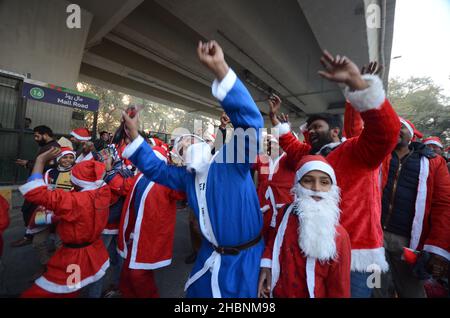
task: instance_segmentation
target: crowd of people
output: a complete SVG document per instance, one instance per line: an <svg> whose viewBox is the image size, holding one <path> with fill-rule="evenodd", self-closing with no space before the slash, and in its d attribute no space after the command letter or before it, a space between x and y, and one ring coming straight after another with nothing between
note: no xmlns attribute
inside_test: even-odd
<svg viewBox="0 0 450 318"><path fill-rule="evenodd" d="M17 247L32 243L42 266L32 286L22 293L21 297L103 297L103 289L126 298L156 298L159 294L153 270L171 265L175 229L177 202L185 201L192 211L189 219L193 252L185 262L195 262L185 286L186 297L277 297L315 298L430 297L428 282L437 282L448 289L450 250L450 177L443 143L438 137L424 137L408 119L399 117L386 97L382 82L377 75L378 66L375 62L360 70L349 58L324 51L320 61L324 68L318 72L323 79L343 85L346 100L344 120L338 115L324 113L311 115L302 127L300 139L293 131L288 116L281 113L282 100L274 94L268 98L272 127L269 135L262 132L264 123L261 113L247 89L225 60L223 51L216 41L198 44L197 53L199 61L213 74L212 93L224 108L220 126L215 134L189 134L176 136L170 144L139 132L138 114L124 112L119 133L100 132L100 139L93 141L87 128L73 129L70 139L55 140L51 129L45 126L34 127L34 137L40 148L36 160L17 160L17 164L32 170L27 182L19 188L25 200L22 211L26 228L23 238L12 244ZM0 197L0 235L8 225L8 203ZM110 286L106 286L105 273L111 267ZM52 237L54 248L48 246Z"/></svg>

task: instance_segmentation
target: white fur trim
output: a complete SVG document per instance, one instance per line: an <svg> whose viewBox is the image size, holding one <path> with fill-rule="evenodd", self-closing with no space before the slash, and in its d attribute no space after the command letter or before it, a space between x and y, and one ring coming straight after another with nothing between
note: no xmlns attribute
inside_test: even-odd
<svg viewBox="0 0 450 318"><path fill-rule="evenodd" d="M369 272L371 267L374 264L378 266L382 272L386 272L389 270L389 266L386 260L384 246L379 248L369 249L352 249L351 254L351 271L362 272Z"/></svg>
<svg viewBox="0 0 450 318"><path fill-rule="evenodd" d="M429 160L426 156L422 156L420 162L419 182L418 187L415 205L415 213L412 226L410 245L410 248L416 250L419 244L423 226L423 222L425 214L425 209L427 194L427 181L429 173Z"/></svg>
<svg viewBox="0 0 450 318"><path fill-rule="evenodd" d="M328 174L332 180L333 184L335 185L337 184L334 169L328 164L322 161L310 161L306 163L298 170L297 169L295 183L299 182L304 175L313 170L318 170L324 172Z"/></svg>
<svg viewBox="0 0 450 318"><path fill-rule="evenodd" d="M65 294L74 292L88 285L97 281L102 278L105 274L110 264L109 265L109 258L102 266L97 273L91 276L87 277L74 286L72 287L66 285L62 285L52 282L48 280L43 276L42 276L35 281L35 284L47 291L54 293L61 294Z"/></svg>
<svg viewBox="0 0 450 318"><path fill-rule="evenodd" d="M412 139L414 136L414 131L410 124L404 119L400 117L399 119L402 124L405 125L409 132L411 136Z"/></svg>
<svg viewBox="0 0 450 318"><path fill-rule="evenodd" d="M131 157L143 142L145 141L143 137L139 135L135 140L125 147L125 148L122 154L122 157L127 159Z"/></svg>
<svg viewBox="0 0 450 318"><path fill-rule="evenodd" d="M294 206L295 205L290 205L287 210L286 210L280 225L276 234L272 255L272 269L271 273L272 273L271 287L270 296L273 297L273 291L278 281L280 274L280 266L279 257L285 233L290 215Z"/></svg>
<svg viewBox="0 0 450 318"><path fill-rule="evenodd" d="M152 270L157 269L171 265L172 259L168 259L166 260L165 260L153 263L139 263L135 262L131 263L130 264L129 268L134 269Z"/></svg>
<svg viewBox="0 0 450 318"><path fill-rule="evenodd" d="M76 157L76 153L74 151L68 150L64 150L66 151L62 151L57 157L56 160L57 162L64 156L68 154L72 154L74 157L74 158Z"/></svg>
<svg viewBox="0 0 450 318"><path fill-rule="evenodd" d="M154 153L158 158L166 163L167 163L167 158L162 154L158 151L155 151L154 149Z"/></svg>
<svg viewBox="0 0 450 318"><path fill-rule="evenodd" d="M267 258L262 258L260 263L260 267L262 267L271 268L272 266L272 260Z"/></svg>
<svg viewBox="0 0 450 318"><path fill-rule="evenodd" d="M30 191L42 186L47 186L44 181L43 179L37 179L30 181L19 187L19 191L23 194L21 195L25 195Z"/></svg>
<svg viewBox="0 0 450 318"><path fill-rule="evenodd" d="M278 139L279 137L284 135L291 131L291 129L288 123L280 123L275 126L271 128L271 133L274 137Z"/></svg>
<svg viewBox="0 0 450 318"><path fill-rule="evenodd" d="M433 140L429 140L429 141L424 142L424 145L428 145L430 144L435 145L441 148L444 148L442 144L437 141Z"/></svg>
<svg viewBox="0 0 450 318"><path fill-rule="evenodd" d="M439 255L445 258L449 261L450 261L450 253L444 249L441 248L437 246L431 245L424 245L424 246L423 250Z"/></svg>
<svg viewBox="0 0 450 318"><path fill-rule="evenodd" d="M212 93L215 98L216 98L221 102L223 101L230 90L231 90L235 83L237 79L237 77L234 71L230 68L229 69L229 70L225 77L224 77L220 83L217 79L215 79L212 85Z"/></svg>
<svg viewBox="0 0 450 318"><path fill-rule="evenodd" d="M316 259L311 257L307 257L306 268L306 274L307 286L310 297L311 298L315 298L315 292L314 294L315 284L315 271Z"/></svg>
<svg viewBox="0 0 450 318"><path fill-rule="evenodd" d="M69 134L75 137L77 139L83 141L87 141L91 140L91 136L87 137L83 137L77 134L73 131Z"/></svg>
<svg viewBox="0 0 450 318"><path fill-rule="evenodd" d="M103 179L97 180L93 182L83 180L76 178L72 173L70 177L72 183L80 187L84 190L92 190L97 189L105 185L105 183Z"/></svg>
<svg viewBox="0 0 450 318"><path fill-rule="evenodd" d="M118 229L104 229L102 232L102 234L109 235L117 235L119 233Z"/></svg>
<svg viewBox="0 0 450 318"><path fill-rule="evenodd" d="M357 111L362 112L367 111L373 109L378 109L383 103L385 99L385 93L382 82L378 76L374 75L366 74L361 77L368 83L369 87L363 90L355 91L350 91L349 87L346 87L344 93L346 98Z"/></svg>

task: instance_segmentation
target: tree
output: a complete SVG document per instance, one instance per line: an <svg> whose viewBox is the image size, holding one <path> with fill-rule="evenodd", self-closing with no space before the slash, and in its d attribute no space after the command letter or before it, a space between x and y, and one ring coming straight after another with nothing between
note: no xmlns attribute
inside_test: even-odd
<svg viewBox="0 0 450 318"><path fill-rule="evenodd" d="M389 81L389 91L388 96L393 106L399 115L412 121L416 128L424 134L424 137L437 136L446 144L450 143L450 98L442 94L442 88L435 84L431 78L427 77L411 77L407 79L394 78Z"/></svg>
<svg viewBox="0 0 450 318"><path fill-rule="evenodd" d="M129 105L143 105L144 107L140 114L141 128L147 132L159 132L167 134L171 134L176 127L182 127L192 132L194 131L194 124L195 120L200 120L202 124L202 130L211 129L211 126L218 126L220 122L216 119L189 112L176 108L135 97L116 91L108 89L87 83L78 83L77 87L79 91L88 92L93 94L99 97L99 109L98 116L97 131L104 131L114 132L120 124L122 111ZM94 114L91 112L84 112L86 127L92 127Z"/></svg>

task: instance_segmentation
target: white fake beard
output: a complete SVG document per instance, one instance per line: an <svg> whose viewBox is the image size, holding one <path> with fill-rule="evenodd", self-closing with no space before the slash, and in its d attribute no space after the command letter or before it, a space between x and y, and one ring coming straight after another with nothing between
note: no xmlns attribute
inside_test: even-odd
<svg viewBox="0 0 450 318"><path fill-rule="evenodd" d="M189 172L194 172L201 174L206 172L211 160L212 156L211 151L211 147L205 142L200 142L190 145L187 149L185 159L186 167Z"/></svg>
<svg viewBox="0 0 450 318"><path fill-rule="evenodd" d="M335 259L337 255L336 246L336 227L339 222L340 211L339 207L340 195L340 189L333 184L329 192L316 192L303 187L298 183L293 187L293 192L296 196L294 203L294 211L297 213L299 222L298 234L298 242L301 249L305 256L315 258L322 262ZM315 201L311 196L318 196L322 198L320 201Z"/></svg>

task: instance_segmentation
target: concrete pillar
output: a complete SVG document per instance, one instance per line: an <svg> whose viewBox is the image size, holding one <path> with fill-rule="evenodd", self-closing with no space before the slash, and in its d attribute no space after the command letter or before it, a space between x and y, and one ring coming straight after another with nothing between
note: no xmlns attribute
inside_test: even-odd
<svg viewBox="0 0 450 318"><path fill-rule="evenodd" d="M32 79L50 83L61 86L74 89L78 80L79 70L87 37L92 19L92 14L85 10L81 9L81 29L69 29L66 24L67 18L70 14L65 11L70 2L61 0L29 0L25 1L9 0L2 0L0 4L0 41L1 45L0 56L0 69L23 74L30 73ZM72 109L28 100L27 116L32 118L33 126L44 124L49 125L56 133L66 133L70 131Z"/></svg>

